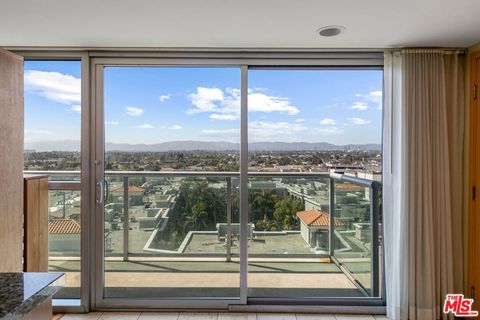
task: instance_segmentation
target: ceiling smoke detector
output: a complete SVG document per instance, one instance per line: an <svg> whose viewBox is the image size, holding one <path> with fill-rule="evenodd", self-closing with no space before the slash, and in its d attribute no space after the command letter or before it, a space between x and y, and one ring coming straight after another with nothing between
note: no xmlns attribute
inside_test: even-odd
<svg viewBox="0 0 480 320"><path fill-rule="evenodd" d="M331 26L326 26L321 28L317 30L318 34L323 37L332 37L337 36L342 33L345 29L345 26L333 25Z"/></svg>

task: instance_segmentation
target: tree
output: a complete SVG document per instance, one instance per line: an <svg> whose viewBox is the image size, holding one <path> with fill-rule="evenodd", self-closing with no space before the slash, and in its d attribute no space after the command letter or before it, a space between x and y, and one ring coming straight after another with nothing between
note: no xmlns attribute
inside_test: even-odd
<svg viewBox="0 0 480 320"><path fill-rule="evenodd" d="M274 190L270 189L265 189L260 192L254 193L253 199L252 203L263 213L263 220L267 221L273 218L272 214L274 206L278 199L278 198Z"/></svg>
<svg viewBox="0 0 480 320"><path fill-rule="evenodd" d="M276 221L272 220L259 220L255 225L255 229L259 230L268 231L280 231L281 229L281 228Z"/></svg>
<svg viewBox="0 0 480 320"><path fill-rule="evenodd" d="M207 207L204 202L200 202L195 204L190 214L186 218L184 229L187 232L191 230L200 231L208 229L208 216Z"/></svg>
<svg viewBox="0 0 480 320"><path fill-rule="evenodd" d="M205 179L185 179L179 189L179 196L176 204L175 209L177 215L182 215L181 220L190 220L189 227L196 228L202 228L206 230L215 228L216 222L225 221L225 208L224 193L220 190L212 188ZM183 223L180 223L180 227L183 227Z"/></svg>
<svg viewBox="0 0 480 320"><path fill-rule="evenodd" d="M312 159L312 164L315 165L319 165L323 164L323 161L322 156L319 152L315 152L317 153L313 154Z"/></svg>
<svg viewBox="0 0 480 320"><path fill-rule="evenodd" d="M297 226L296 213L303 209L302 203L297 199L293 197L289 196L279 201L275 205L275 209L273 214L276 221L284 228L282 229L290 230Z"/></svg>

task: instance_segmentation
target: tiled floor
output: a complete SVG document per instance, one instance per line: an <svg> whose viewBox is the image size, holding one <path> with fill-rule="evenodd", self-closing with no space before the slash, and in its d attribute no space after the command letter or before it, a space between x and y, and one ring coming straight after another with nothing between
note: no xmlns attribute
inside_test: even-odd
<svg viewBox="0 0 480 320"><path fill-rule="evenodd" d="M317 314L298 314L268 313L189 313L185 312L175 313L136 312L93 312L88 314L66 314L60 319L65 320L121 320L171 320L387 320L387 316L369 315L339 315Z"/></svg>
<svg viewBox="0 0 480 320"><path fill-rule="evenodd" d="M105 261L105 294L112 297L139 298L149 297L216 296L238 296L239 284L238 261L229 262L209 261L204 258L200 261L149 261L142 257L128 262L118 261ZM257 297L269 297L273 295L277 297L290 297L294 296L305 297L311 296L320 297L360 297L364 295L357 287L341 270L336 264L328 262L321 258L300 260L302 259L275 258L279 261L251 261L248 274L249 288L249 295ZM80 273L69 271L79 269L80 265L78 260L52 260L50 264L51 271L65 272L65 281L64 288L56 294L56 298L73 298L78 297L80 284ZM363 262L359 263L357 258L343 261L353 273L356 279L368 287L370 283L369 263Z"/></svg>

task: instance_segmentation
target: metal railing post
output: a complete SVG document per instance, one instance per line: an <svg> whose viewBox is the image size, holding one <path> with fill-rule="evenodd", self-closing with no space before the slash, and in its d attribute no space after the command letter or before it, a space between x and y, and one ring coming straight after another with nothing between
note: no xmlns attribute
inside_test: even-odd
<svg viewBox="0 0 480 320"><path fill-rule="evenodd" d="M247 104L248 96L248 65L242 65L241 69L240 116L241 120L240 123L240 184L239 199L240 217L239 216L240 229L240 304L247 304L248 280L248 217L249 213L248 198L248 181L249 177L248 168L248 108Z"/></svg>
<svg viewBox="0 0 480 320"><path fill-rule="evenodd" d="M226 258L227 262L231 262L231 254L232 232L231 226L232 220L232 204L231 183L231 178L229 177L227 178L226 179L226 211L227 231L226 252Z"/></svg>
<svg viewBox="0 0 480 320"><path fill-rule="evenodd" d="M66 196L65 191L62 192L63 196L63 219L66 219Z"/></svg>
<svg viewBox="0 0 480 320"><path fill-rule="evenodd" d="M123 180L123 186L124 190L123 195L123 214L124 212L123 221L123 259L124 261L128 261L129 251L129 177L124 175Z"/></svg>
<svg viewBox="0 0 480 320"><path fill-rule="evenodd" d="M378 228L379 220L379 185L377 182L373 182L371 186L370 218L371 228L371 290L371 296L375 297L379 296L379 232Z"/></svg>
<svg viewBox="0 0 480 320"><path fill-rule="evenodd" d="M334 244L335 216L335 201L334 197L335 193L335 184L334 179L330 177L329 180L329 255L331 258L334 254Z"/></svg>

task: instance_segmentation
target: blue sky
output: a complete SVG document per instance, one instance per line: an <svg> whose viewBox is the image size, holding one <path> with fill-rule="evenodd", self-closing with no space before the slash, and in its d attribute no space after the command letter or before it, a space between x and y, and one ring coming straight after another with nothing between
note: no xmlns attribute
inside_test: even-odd
<svg viewBox="0 0 480 320"><path fill-rule="evenodd" d="M61 62L53 61L25 61L25 94L24 98L25 118L25 141L76 140L80 140L80 92L79 88L80 82L80 62L76 61L65 61Z"/></svg>
<svg viewBox="0 0 480 320"><path fill-rule="evenodd" d="M238 68L152 68L110 67L105 69L105 119L106 141L118 143L155 143L174 140L202 140L239 142L239 102L240 72ZM374 70L250 70L249 75L249 141L286 141L328 142L337 144L380 143L381 139L382 116L381 105L382 71ZM26 61L25 66L25 134L28 141L78 140L80 136L80 63L75 61L53 62L42 62Z"/></svg>

